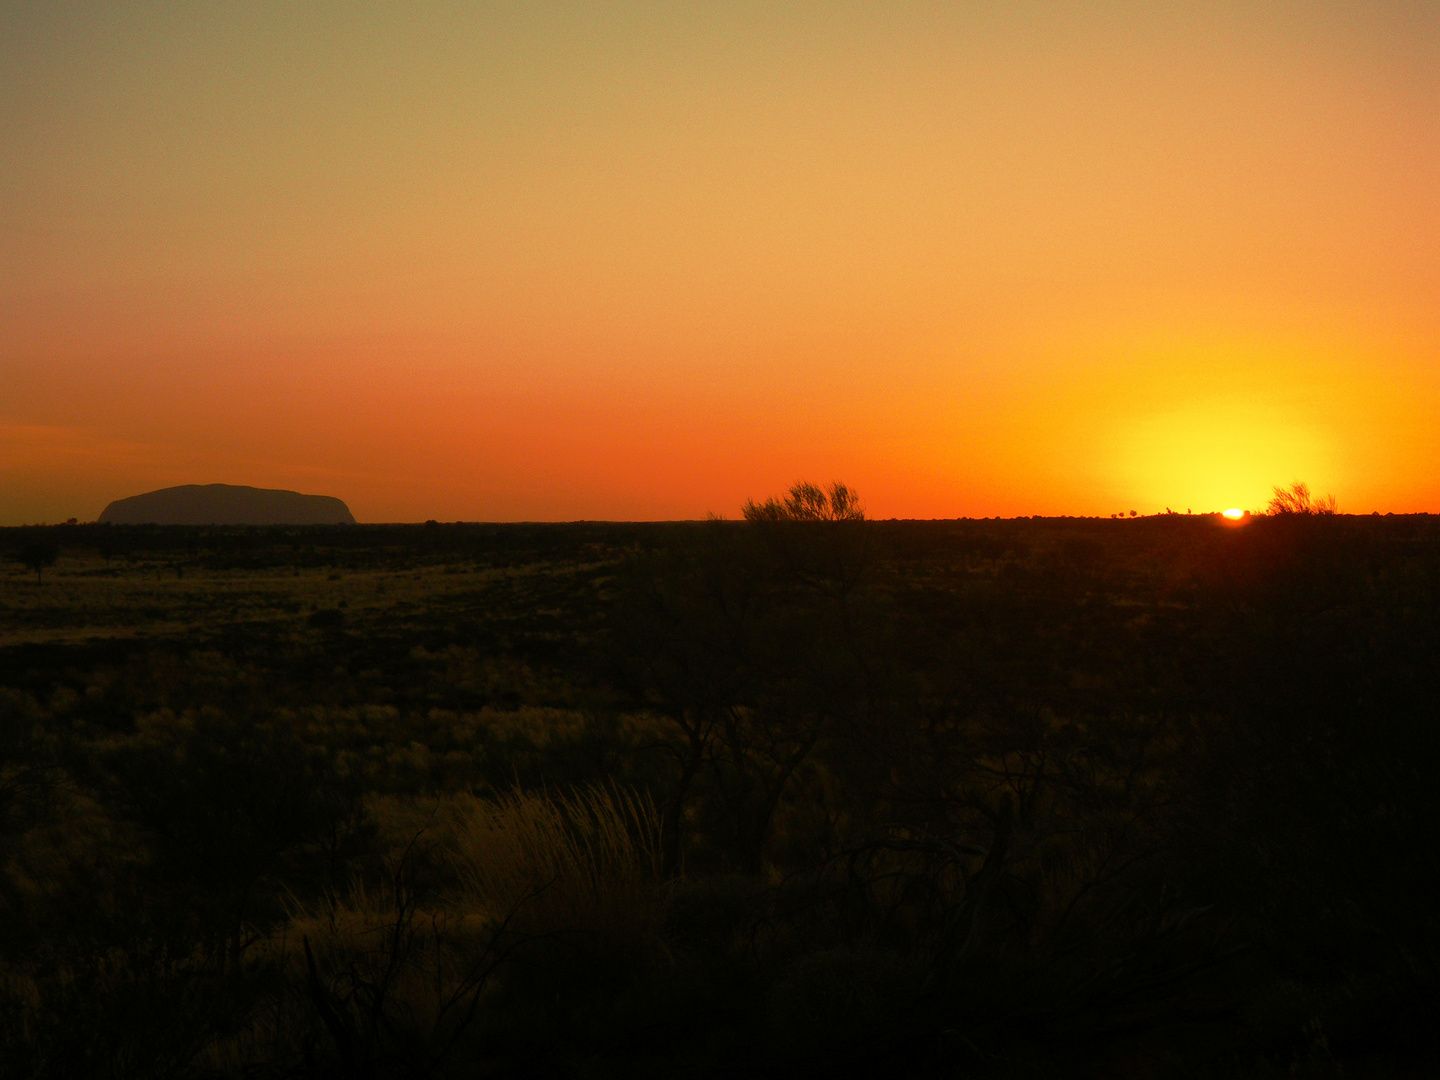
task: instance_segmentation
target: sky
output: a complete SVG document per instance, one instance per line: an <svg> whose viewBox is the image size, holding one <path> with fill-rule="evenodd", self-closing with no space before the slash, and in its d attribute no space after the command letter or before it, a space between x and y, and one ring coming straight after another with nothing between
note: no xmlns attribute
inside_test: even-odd
<svg viewBox="0 0 1440 1080"><path fill-rule="evenodd" d="M339 496L361 521L659 519L729 515L802 479L850 483L872 517L969 517L1263 508L1273 485L1303 480L1350 512L1440 510L1440 3L1414 2L754 3L0 3L0 525L95 518L109 500L175 484L225 482Z"/></svg>

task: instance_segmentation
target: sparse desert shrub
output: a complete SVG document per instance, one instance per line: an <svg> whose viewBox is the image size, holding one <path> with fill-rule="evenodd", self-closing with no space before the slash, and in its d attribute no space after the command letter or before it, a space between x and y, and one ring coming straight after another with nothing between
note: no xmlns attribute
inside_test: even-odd
<svg viewBox="0 0 1440 1080"><path fill-rule="evenodd" d="M1274 494L1267 507L1267 513L1275 516L1294 515L1334 515L1337 510L1337 503L1333 494L1320 497L1313 497L1307 484L1296 480L1289 488L1274 487Z"/></svg>
<svg viewBox="0 0 1440 1080"><path fill-rule="evenodd" d="M783 501L773 497L760 504L748 499L743 508L745 520L754 522L803 521L859 521L864 519L864 512L860 505L858 495L853 489L840 482L833 483L827 491L813 483L801 481L793 485Z"/></svg>

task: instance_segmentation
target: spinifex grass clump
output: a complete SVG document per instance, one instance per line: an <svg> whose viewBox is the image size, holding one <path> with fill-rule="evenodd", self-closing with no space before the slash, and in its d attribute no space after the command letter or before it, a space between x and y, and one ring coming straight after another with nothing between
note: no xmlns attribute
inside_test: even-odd
<svg viewBox="0 0 1440 1080"><path fill-rule="evenodd" d="M524 934L570 934L600 943L624 942L654 932L664 914L665 892L660 881L660 822L649 799L607 787L589 787L561 797L540 793L512 793L494 801L461 795L453 804L449 847L465 903L496 921L508 919L510 928Z"/></svg>

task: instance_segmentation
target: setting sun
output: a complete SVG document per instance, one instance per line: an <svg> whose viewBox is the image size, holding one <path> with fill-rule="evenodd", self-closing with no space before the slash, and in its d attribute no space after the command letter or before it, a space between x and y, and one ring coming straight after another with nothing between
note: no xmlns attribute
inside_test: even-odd
<svg viewBox="0 0 1440 1080"><path fill-rule="evenodd" d="M1235 520L1241 519L1244 515L1243 511L1237 508L1231 508L1223 511L1223 516L1228 519Z"/></svg>

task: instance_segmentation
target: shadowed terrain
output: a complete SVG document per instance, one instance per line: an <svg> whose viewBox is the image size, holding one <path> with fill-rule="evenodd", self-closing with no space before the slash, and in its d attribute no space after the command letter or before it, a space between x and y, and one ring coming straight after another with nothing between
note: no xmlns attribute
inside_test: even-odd
<svg viewBox="0 0 1440 1080"><path fill-rule="evenodd" d="M217 527L83 525L0 530L0 1066L4 1076L247 1077L797 1077L1421 1077L1435 1074L1440 958L1432 882L1440 877L1436 656L1440 651L1440 523L1435 518L1289 514L1231 527L1212 517L865 522L819 491L811 501L758 503L742 523ZM40 546L56 556L41 577L25 561Z"/></svg>

